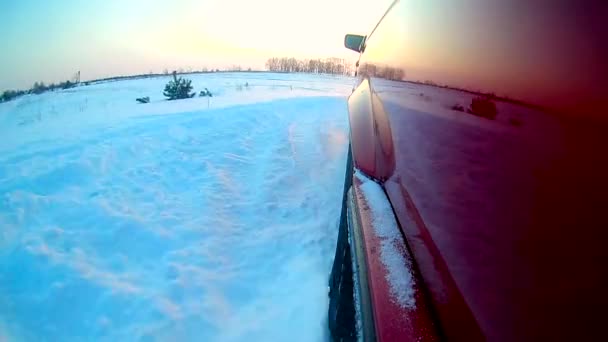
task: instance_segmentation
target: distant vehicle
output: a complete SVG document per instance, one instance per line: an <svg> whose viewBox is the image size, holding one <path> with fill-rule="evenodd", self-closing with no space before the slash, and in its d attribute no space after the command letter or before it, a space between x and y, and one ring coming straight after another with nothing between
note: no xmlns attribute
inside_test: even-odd
<svg viewBox="0 0 608 342"><path fill-rule="evenodd" d="M345 35L345 46L362 54L357 63L358 83L348 101L350 124L350 145L338 244L330 281L329 326L334 340L397 341L450 340L532 341L543 340L586 341L604 339L608 298L608 152L607 31L608 6L599 2L455 1L428 0L424 1L395 1L369 36Z"/></svg>

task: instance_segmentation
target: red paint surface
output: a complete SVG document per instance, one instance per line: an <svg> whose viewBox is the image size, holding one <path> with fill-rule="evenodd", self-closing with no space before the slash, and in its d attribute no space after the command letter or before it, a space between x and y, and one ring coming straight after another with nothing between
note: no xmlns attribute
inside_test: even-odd
<svg viewBox="0 0 608 342"><path fill-rule="evenodd" d="M371 101L371 94L368 82L364 80L354 91L348 101L349 114L350 120L350 132L352 149L358 151L354 156L354 163L356 167L370 175L376 175L376 169L375 134L372 112Z"/></svg>
<svg viewBox="0 0 608 342"><path fill-rule="evenodd" d="M390 123L379 96L371 91L368 80L363 80L350 97L348 103L349 111L351 143L354 151L358 151L354 155L354 165L362 171L380 181L384 181L392 175L395 167L394 151L391 132ZM370 115L373 111L374 115Z"/></svg>
<svg viewBox="0 0 608 342"><path fill-rule="evenodd" d="M401 98L385 96L384 101L391 120L396 160L395 174L384 184L431 296L445 335L470 340L475 336L476 325L485 338L493 340L558 339L592 339L602 331L602 312L608 303L608 267L606 197L608 193L608 127L601 123L559 119L529 110L521 127L512 127L482 118L437 110L431 113L410 108ZM506 105L500 106L502 115L525 109Z"/></svg>
<svg viewBox="0 0 608 342"><path fill-rule="evenodd" d="M369 284L377 341L431 341L438 340L437 332L422 291L416 289L418 285L414 285L416 306L412 308L406 308L399 305L391 298L390 287L386 277L387 271L381 259L381 241L377 236L374 229L371 211L366 198L360 188L361 182L358 178L353 177L353 187L356 206L360 221L366 257ZM405 260L412 260L405 248L400 249Z"/></svg>
<svg viewBox="0 0 608 342"><path fill-rule="evenodd" d="M598 20L607 7L584 2L570 5L552 2L529 5L524 0L500 12L491 2L477 1L462 3L434 1L437 5L418 9L427 15L451 13L444 23L455 30L441 34L437 21L398 21L407 11L388 16L390 24L380 24L369 40L361 64L404 69L406 77L401 81L382 79L383 75L364 75L367 92L354 93L349 100L351 127L373 127L353 130L351 136L356 165L375 179L382 180L424 284L442 335L451 340L594 340L603 336L604 313L608 303L608 117L608 98L606 90L606 43L600 37L606 33L606 21ZM531 104L493 97L498 112L494 120L450 109L457 104L468 108L473 98L492 91L514 96ZM381 334L393 340L405 340L394 312L380 304L376 324L384 329ZM425 70L411 57L447 48L454 54L428 54ZM429 36L424 45L405 46L414 27L417 34ZM499 28L516 24L525 19L520 29L532 35L513 34ZM379 302L387 290L379 284L372 289ZM431 85L474 89L477 93ZM439 38L448 36L456 38L447 42Z"/></svg>

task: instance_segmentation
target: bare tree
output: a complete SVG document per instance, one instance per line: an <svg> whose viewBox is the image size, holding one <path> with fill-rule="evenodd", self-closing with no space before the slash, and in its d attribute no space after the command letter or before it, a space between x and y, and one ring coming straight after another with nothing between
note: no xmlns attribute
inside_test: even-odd
<svg viewBox="0 0 608 342"><path fill-rule="evenodd" d="M329 58L324 60L318 59L309 59L299 60L295 58L282 57L282 58L273 57L268 59L266 62L266 69L275 72L296 72L319 73L345 75L353 75L353 65L347 63L344 59L334 58Z"/></svg>

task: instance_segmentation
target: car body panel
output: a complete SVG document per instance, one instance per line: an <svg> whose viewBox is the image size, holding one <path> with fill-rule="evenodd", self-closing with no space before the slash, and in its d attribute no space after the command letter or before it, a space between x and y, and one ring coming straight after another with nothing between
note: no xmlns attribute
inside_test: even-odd
<svg viewBox="0 0 608 342"><path fill-rule="evenodd" d="M353 92L348 101L350 124L351 143L354 151L358 151L354 154L354 162L357 168L379 180L384 181L394 172L395 164L391 130L389 121L383 108L383 104L375 93L371 92L370 86L368 80L363 80ZM370 113L376 113L371 116Z"/></svg>
<svg viewBox="0 0 608 342"><path fill-rule="evenodd" d="M531 5L526 2L466 1L432 1L397 1L366 41L359 68L360 84L349 100L354 165L368 176L381 182L396 214L410 252L424 284L441 335L447 339L482 340L592 339L602 332L602 313L608 304L608 248L608 217L605 212L608 201L608 127L607 123L608 97L604 85L606 48L604 43L606 5L540 1ZM469 106L476 97L495 103L497 114L492 120L477 114Z"/></svg>
<svg viewBox="0 0 608 342"><path fill-rule="evenodd" d="M439 341L439 335L422 286L418 285L419 278L392 211L391 206L381 186L358 172L353 177L349 199L350 227L357 232L351 233L353 246L362 246L352 254L359 259L362 253L364 262L363 272L354 272L366 278L360 291L364 295L369 294L376 340L381 341L409 340L414 341ZM363 325L369 325L363 314Z"/></svg>
<svg viewBox="0 0 608 342"><path fill-rule="evenodd" d="M606 146L606 138L596 126L569 126L540 113L542 125L527 117L522 127L498 126L503 124L472 116L461 118L462 113L423 112L392 103L387 95L383 100L391 118L397 163L395 172L384 184L426 282L447 335L455 331L454 337L469 336L462 322L467 313L460 300L461 295L484 335L492 340L510 340L583 336L601 326L597 315L606 303L606 248L608 223L604 211L608 160L606 154L590 152L600 146Z"/></svg>

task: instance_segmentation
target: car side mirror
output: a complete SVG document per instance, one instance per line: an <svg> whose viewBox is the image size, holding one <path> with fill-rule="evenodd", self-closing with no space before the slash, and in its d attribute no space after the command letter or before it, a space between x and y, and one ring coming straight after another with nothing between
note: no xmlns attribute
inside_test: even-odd
<svg viewBox="0 0 608 342"><path fill-rule="evenodd" d="M345 47L354 51L358 52L362 52L364 47L365 36L350 34L346 34L348 35L345 35L344 43Z"/></svg>

